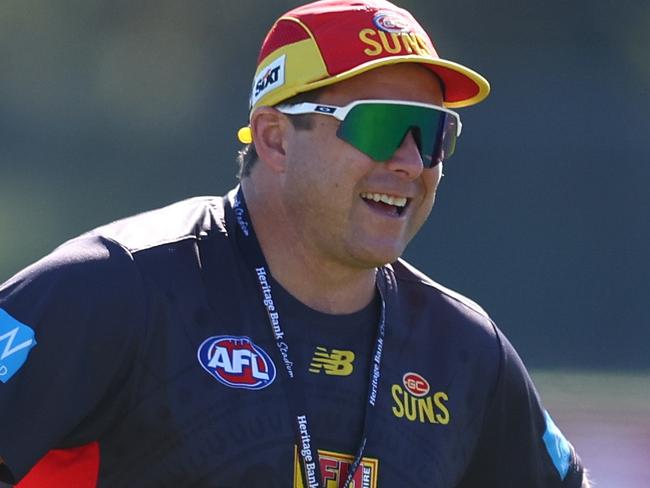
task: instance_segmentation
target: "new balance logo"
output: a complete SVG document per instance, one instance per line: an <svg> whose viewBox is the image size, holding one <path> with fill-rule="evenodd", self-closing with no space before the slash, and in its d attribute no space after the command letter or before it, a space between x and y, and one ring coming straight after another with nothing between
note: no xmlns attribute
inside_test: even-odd
<svg viewBox="0 0 650 488"><path fill-rule="evenodd" d="M330 353L326 348L318 346L313 356L309 369L310 373L318 374L323 370L327 375L344 376L349 376L353 371L353 362L355 358L355 353L351 351L332 349Z"/></svg>

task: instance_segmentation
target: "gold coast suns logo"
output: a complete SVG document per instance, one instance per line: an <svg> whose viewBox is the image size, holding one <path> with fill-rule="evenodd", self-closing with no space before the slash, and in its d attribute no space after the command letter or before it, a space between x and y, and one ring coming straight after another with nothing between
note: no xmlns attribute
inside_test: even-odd
<svg viewBox="0 0 650 488"><path fill-rule="evenodd" d="M350 468L354 460L353 456L345 454L329 451L319 449L320 469L324 488L342 488L348 476ZM377 488L378 484L378 466L379 462L377 458L363 457L350 483L349 488ZM294 452L294 488L305 488L303 481L301 468L297 447Z"/></svg>
<svg viewBox="0 0 650 488"><path fill-rule="evenodd" d="M413 32L415 26L411 20L394 12L378 12L374 17L373 22L376 28L366 28L361 30L358 35L359 39L368 47L363 52L370 57L390 54L414 54L428 56L432 56L427 42L420 34Z"/></svg>
<svg viewBox="0 0 650 488"><path fill-rule="evenodd" d="M432 392L428 381L422 376L414 372L407 372L402 379L402 385L398 384L391 385L391 393L394 403L392 407L392 412L396 418L403 418L409 421L417 421L424 423L447 425L451 418L449 409L447 405L448 400L448 395L444 392Z"/></svg>

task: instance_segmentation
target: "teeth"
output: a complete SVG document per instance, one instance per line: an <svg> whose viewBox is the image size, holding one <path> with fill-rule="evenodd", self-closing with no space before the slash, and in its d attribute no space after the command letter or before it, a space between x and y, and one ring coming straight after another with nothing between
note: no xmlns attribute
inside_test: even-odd
<svg viewBox="0 0 650 488"><path fill-rule="evenodd" d="M376 202L382 202L391 205L399 207L404 207L407 202L407 198L403 197L397 197L385 194L364 192L360 194L362 198L375 201Z"/></svg>

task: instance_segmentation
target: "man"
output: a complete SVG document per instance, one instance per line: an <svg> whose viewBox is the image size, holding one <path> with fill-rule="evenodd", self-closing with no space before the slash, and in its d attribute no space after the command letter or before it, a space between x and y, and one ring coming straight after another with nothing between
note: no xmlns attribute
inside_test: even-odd
<svg viewBox="0 0 650 488"><path fill-rule="evenodd" d="M196 198L102 227L68 242L0 288L0 397L2 480L25 486L388 487L587 487L580 460L541 405L534 388L514 349L478 305L432 281L398 258L431 212L445 159L452 154L461 127L459 117L447 108L474 105L486 97L490 87L480 75L458 64L439 59L427 35L409 13L383 0L325 0L294 9L276 22L263 44L251 94L250 125L240 130L240 139L249 145L241 152L241 185L223 198Z"/></svg>

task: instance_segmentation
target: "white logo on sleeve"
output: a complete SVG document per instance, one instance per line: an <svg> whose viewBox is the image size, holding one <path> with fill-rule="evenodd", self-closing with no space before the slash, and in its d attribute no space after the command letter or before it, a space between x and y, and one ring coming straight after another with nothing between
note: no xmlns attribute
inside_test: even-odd
<svg viewBox="0 0 650 488"><path fill-rule="evenodd" d="M0 381L6 383L22 366L25 362L29 353L30 349L36 345L36 341L34 337L34 331L28 326L15 319L4 310L0 308Z"/></svg>
<svg viewBox="0 0 650 488"><path fill-rule="evenodd" d="M545 444L548 453L556 469L562 480L566 478L571 462L571 448L569 443L562 433L552 420L548 412L544 411L546 426L546 430L543 436L543 440Z"/></svg>

